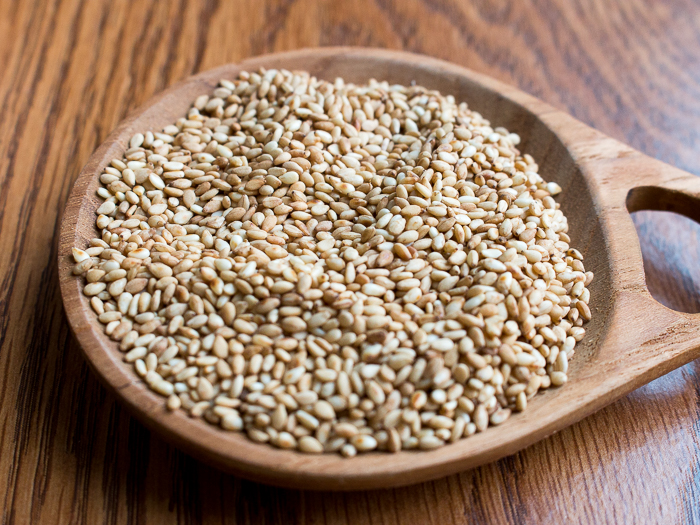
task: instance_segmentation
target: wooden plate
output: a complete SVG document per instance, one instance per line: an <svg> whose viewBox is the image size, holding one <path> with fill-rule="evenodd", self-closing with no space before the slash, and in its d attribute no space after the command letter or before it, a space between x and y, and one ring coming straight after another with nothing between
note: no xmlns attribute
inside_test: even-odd
<svg viewBox="0 0 700 525"><path fill-rule="evenodd" d="M431 58L405 53L356 48L325 48L269 55L226 66L194 76L159 94L121 123L92 156L74 186L65 211L60 238L59 271L62 294L69 322L90 365L104 382L146 426L199 459L244 477L286 487L337 490L395 487L444 476L507 456L577 421L645 383L700 356L700 316L676 312L658 304L646 288L639 242L629 212L644 209L670 210L700 220L700 179L635 151L525 93L473 71ZM363 82L373 78L409 85L412 81L464 101L498 126L504 126L522 136L521 150L531 154L540 165L543 178L558 182L564 190L558 199L569 219L571 243L584 254L587 269L596 272L591 291L593 318L570 366L568 385L535 396L524 413L515 415L502 425L430 452L370 453L347 460L336 454L313 456L257 444L238 433L226 432L200 420L188 417L183 411L166 412L163 398L150 391L123 358L114 343L104 333L81 290L81 281L71 274L71 246L83 247L96 233L94 222L100 171L115 157L120 157L134 132L159 129L184 115L198 95L211 92L220 78L235 78L239 71L261 68L303 69L329 81L340 75L348 81Z"/></svg>

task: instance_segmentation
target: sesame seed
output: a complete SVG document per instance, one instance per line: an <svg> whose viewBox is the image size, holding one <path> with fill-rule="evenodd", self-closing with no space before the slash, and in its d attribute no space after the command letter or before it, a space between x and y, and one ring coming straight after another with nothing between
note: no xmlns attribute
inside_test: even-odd
<svg viewBox="0 0 700 525"><path fill-rule="evenodd" d="M566 384L570 361L591 317L589 289L594 274L585 271L582 254L570 245L567 220L553 197L563 191L556 182L543 181L533 158L518 151L519 137L491 123L451 97L417 86L399 86L376 81L363 85L323 81L303 72L266 70L223 81L213 94L199 97L185 117L159 131L135 133L124 156L114 160L101 172L96 217L97 237L72 251L73 269L100 323L144 383L163 398L168 411L183 410L227 431L244 432L254 442L309 453L338 453L347 458L370 451L431 450L504 423L541 389Z"/></svg>

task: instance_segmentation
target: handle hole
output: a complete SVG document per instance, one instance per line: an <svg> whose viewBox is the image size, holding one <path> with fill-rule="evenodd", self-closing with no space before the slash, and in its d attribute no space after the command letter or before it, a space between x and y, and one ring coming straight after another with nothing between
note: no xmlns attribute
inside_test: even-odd
<svg viewBox="0 0 700 525"><path fill-rule="evenodd" d="M631 189L627 195L626 204L627 208L630 213L644 210L648 210L672 212L679 214L700 223L700 203L697 197L684 192L655 186L641 186Z"/></svg>
<svg viewBox="0 0 700 525"><path fill-rule="evenodd" d="M636 228L643 256L645 276L648 289L654 298L664 305L677 311L692 313L700 313L700 224L688 218L689 213L679 214L666 211L653 211L642 207L642 211L635 211L631 215ZM658 188L653 188L656 192L665 191ZM661 198L656 202L665 203ZM695 200L695 208L700 207Z"/></svg>

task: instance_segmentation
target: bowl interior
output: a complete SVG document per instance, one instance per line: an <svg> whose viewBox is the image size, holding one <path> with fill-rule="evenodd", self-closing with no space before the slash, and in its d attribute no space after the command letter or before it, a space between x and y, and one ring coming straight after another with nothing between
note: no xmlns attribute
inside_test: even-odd
<svg viewBox="0 0 700 525"><path fill-rule="evenodd" d="M125 121L93 156L76 184L70 202L80 202L80 210L76 217L66 217L63 235L69 237L75 246L84 246L97 232L94 225L94 211L99 204L95 192L99 185L98 176L111 159L122 154L132 133L159 129L184 115L197 95L210 92L219 78L234 78L241 69L283 67L287 69L305 69L328 81L340 76L348 81L363 83L371 78L404 84L416 83L452 95L489 119L494 127L502 126L521 135L521 150L532 155L539 164L542 176L561 185L564 192L557 198L569 220L572 245L584 253L586 268L597 274L591 287L592 307L609 304L615 299L610 290L610 263L606 249L604 233L597 218L593 198L585 179L563 143L534 113L481 82L478 75L467 75L443 67L444 63L391 58L357 51L316 56L310 52L264 57L204 73L177 86L150 102L137 114ZM373 453L347 460L335 455L309 456L253 443L240 434L223 431L203 421L191 419L182 413L166 413L164 399L148 390L128 364L122 363L122 354L104 334L79 286L79 280L70 275L67 248L61 260L61 277L69 320L88 360L99 375L150 429L154 429L185 450L211 463L256 479L283 485L319 488L355 488L399 485L418 480L404 478L407 471L418 471L423 479L440 476L499 457L499 453L490 445L496 436L512 435L514 439L527 433L527 423L547 413L547 402L565 393L571 384L562 389L552 389L534 398L525 413L515 415L501 426L432 452ZM587 336L577 347L570 369L571 383L594 360L605 331L605 323L601 314L587 325Z"/></svg>

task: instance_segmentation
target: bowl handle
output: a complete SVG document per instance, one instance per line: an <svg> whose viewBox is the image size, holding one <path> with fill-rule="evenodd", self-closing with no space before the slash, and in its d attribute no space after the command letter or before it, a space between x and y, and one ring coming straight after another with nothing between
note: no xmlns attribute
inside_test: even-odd
<svg viewBox="0 0 700 525"><path fill-rule="evenodd" d="M688 173L665 164L660 163L660 169L651 183L634 187L627 193L627 208L629 212L646 210L675 212L700 223L700 177ZM675 335L686 342L700 346L700 313L675 312L685 319L686 323L694 328L688 330L680 329ZM696 268L700 274L700 263Z"/></svg>
<svg viewBox="0 0 700 525"><path fill-rule="evenodd" d="M679 170L674 170L670 172L662 173L659 181L651 185L637 186L630 190L627 196L627 207L629 212L645 210L671 211L682 215L700 223L700 177L685 173Z"/></svg>

